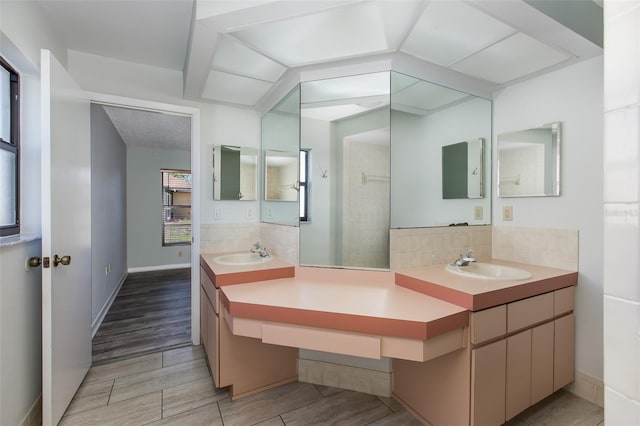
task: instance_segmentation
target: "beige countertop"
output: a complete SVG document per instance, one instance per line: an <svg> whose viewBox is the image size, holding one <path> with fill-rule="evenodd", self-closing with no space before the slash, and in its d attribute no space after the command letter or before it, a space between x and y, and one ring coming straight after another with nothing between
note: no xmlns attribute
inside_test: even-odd
<svg viewBox="0 0 640 426"><path fill-rule="evenodd" d="M578 272L500 260L492 259L482 263L490 263L518 268L529 272L533 276L525 280L502 280L469 278L446 271L443 264L409 269L396 272L396 284L403 287L453 303L473 311L479 310L552 291L577 284Z"/></svg>
<svg viewBox="0 0 640 426"><path fill-rule="evenodd" d="M392 272L364 271L298 267L295 277L221 288L221 301L232 316L299 325L424 340L468 325L468 311L461 307L432 297L417 293L394 284L394 277Z"/></svg>
<svg viewBox="0 0 640 426"><path fill-rule="evenodd" d="M207 273L216 287L217 288L228 285L239 284L276 279L290 277L294 276L295 270L294 266L276 257L272 257L268 262L246 265L228 265L215 262L213 259L220 256L238 253L248 253L244 252L220 253L205 253L200 255L200 265Z"/></svg>

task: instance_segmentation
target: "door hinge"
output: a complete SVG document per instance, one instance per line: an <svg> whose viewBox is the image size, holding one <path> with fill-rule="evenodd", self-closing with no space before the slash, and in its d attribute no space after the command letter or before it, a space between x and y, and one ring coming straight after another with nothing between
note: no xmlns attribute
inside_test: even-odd
<svg viewBox="0 0 640 426"><path fill-rule="evenodd" d="M50 258L48 257L43 257L42 262L43 269L44 268L50 268Z"/></svg>

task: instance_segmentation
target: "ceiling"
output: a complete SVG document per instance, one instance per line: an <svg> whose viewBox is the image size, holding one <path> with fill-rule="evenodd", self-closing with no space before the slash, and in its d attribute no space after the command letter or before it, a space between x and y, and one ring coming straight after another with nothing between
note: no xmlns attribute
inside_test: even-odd
<svg viewBox="0 0 640 426"><path fill-rule="evenodd" d="M102 106L120 135L127 146L149 147L154 148L189 150L191 143L191 122L189 117L169 114L167 113L132 109L120 107L104 105Z"/></svg>
<svg viewBox="0 0 640 426"><path fill-rule="evenodd" d="M382 58L395 69L396 62L411 60L414 67L454 76L457 80L483 88L485 93L601 54L602 7L592 0L555 1L531 0L89 0L36 0L69 49L92 54L184 72L184 98L261 109L284 91L285 82L310 80L309 76L321 69L345 67Z"/></svg>

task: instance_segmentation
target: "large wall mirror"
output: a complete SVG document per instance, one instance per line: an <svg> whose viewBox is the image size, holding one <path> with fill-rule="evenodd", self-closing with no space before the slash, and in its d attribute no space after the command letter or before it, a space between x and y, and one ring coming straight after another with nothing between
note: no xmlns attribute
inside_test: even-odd
<svg viewBox="0 0 640 426"><path fill-rule="evenodd" d="M498 138L498 197L504 197L560 196L560 160L561 122L555 122L540 127L499 134Z"/></svg>
<svg viewBox="0 0 640 426"><path fill-rule="evenodd" d="M308 219L300 224L300 263L304 265L336 266L350 268L389 268L390 180L390 111L389 107L390 72L375 73L301 83L301 147L308 151Z"/></svg>
<svg viewBox="0 0 640 426"><path fill-rule="evenodd" d="M257 164L258 152L256 148L252 148L224 145L218 145L213 147L213 161L214 165L213 169L214 197L215 200L257 200Z"/></svg>
<svg viewBox="0 0 640 426"><path fill-rule="evenodd" d="M265 170L262 209L262 221L288 224L301 218L299 255L300 265L388 269L390 264L390 228L434 227L455 224L480 225L490 224L491 206L491 101L395 72L383 72L304 82L263 118L263 155ZM304 167L299 162L295 182L293 168L288 172L282 170L289 156L299 158L299 149L305 150ZM298 213L300 204L306 205L306 215ZM269 168L273 168L274 177L269 177ZM271 180L275 189L270 194Z"/></svg>
<svg viewBox="0 0 640 426"><path fill-rule="evenodd" d="M491 165L491 149L488 145L491 140L491 102L485 99L396 72L391 72L391 228L447 226L453 224L485 225L490 223L491 213L490 187Z"/></svg>
<svg viewBox="0 0 640 426"><path fill-rule="evenodd" d="M298 200L299 195L298 174L298 158L300 146L300 88L297 86L282 99L279 103L262 117L262 163L263 169L262 186L261 218L264 222L295 226L298 226L299 218Z"/></svg>

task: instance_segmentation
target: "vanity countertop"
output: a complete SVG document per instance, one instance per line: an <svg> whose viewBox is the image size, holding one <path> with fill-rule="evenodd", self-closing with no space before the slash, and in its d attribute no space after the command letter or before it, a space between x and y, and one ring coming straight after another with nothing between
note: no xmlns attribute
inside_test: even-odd
<svg viewBox="0 0 640 426"><path fill-rule="evenodd" d="M447 272L443 264L397 271L395 281L397 285L456 304L472 311L480 310L526 298L567 287L577 285L578 272L566 270L492 259L481 263L489 263L517 268L527 271L533 276L527 280L502 280L469 278Z"/></svg>
<svg viewBox="0 0 640 426"><path fill-rule="evenodd" d="M297 267L295 277L221 288L221 301L231 316L280 323L422 340L428 339L468 325L469 317L467 309L430 296L419 294L395 284L393 272L343 270L326 268Z"/></svg>
<svg viewBox="0 0 640 426"><path fill-rule="evenodd" d="M282 278L293 277L295 273L295 267L289 263L282 260L276 257L271 258L268 262L244 265L227 265L216 262L213 259L219 256L234 254L235 253L205 253L200 255L200 264L212 281L216 288L228 285L239 284L277 279Z"/></svg>

